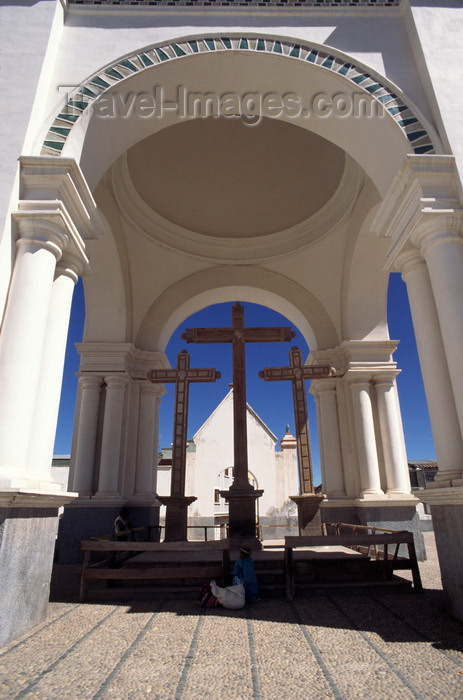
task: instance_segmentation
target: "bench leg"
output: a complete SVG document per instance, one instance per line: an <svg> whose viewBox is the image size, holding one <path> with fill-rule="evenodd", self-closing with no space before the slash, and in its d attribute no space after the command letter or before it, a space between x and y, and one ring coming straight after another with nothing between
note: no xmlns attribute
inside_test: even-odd
<svg viewBox="0 0 463 700"><path fill-rule="evenodd" d="M90 551L86 551L85 554L84 559L81 576L79 595L79 602L84 602L86 597L87 587L85 576L85 574L90 558Z"/></svg>
<svg viewBox="0 0 463 700"><path fill-rule="evenodd" d="M292 549L285 549L284 567L285 569L286 591L286 598L288 601L292 601L295 595L295 586L293 564Z"/></svg>
<svg viewBox="0 0 463 700"><path fill-rule="evenodd" d="M414 542L407 543L409 556L411 567L414 588L415 592L422 592L423 588L419 569Z"/></svg>

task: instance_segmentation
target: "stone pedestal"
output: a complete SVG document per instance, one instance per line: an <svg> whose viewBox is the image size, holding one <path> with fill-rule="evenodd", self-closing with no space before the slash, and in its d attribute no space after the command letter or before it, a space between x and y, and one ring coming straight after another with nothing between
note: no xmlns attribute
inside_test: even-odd
<svg viewBox="0 0 463 700"><path fill-rule="evenodd" d="M166 506L165 527L165 532L164 541L181 541L185 542L188 540L187 531L187 522L188 524L187 512L189 505L198 499L193 496L157 496L160 503Z"/></svg>
<svg viewBox="0 0 463 700"><path fill-rule="evenodd" d="M58 508L70 499L65 495L24 494L12 491L0 494L0 569L2 573L2 584L0 588L0 647L17 638L41 622L46 616L58 524Z"/></svg>
<svg viewBox="0 0 463 700"><path fill-rule="evenodd" d="M296 503L298 511L298 519L299 535L309 536L310 535L322 535L320 504L324 500L324 495L314 494L304 494L296 496L290 496L290 500Z"/></svg>
<svg viewBox="0 0 463 700"><path fill-rule="evenodd" d="M241 488L232 486L229 490L220 491L220 495L226 500L229 505L229 532L230 546L234 547L246 545L253 549L261 549L261 544L257 536L256 501L262 494L264 490L257 490L253 488Z"/></svg>
<svg viewBox="0 0 463 700"><path fill-rule="evenodd" d="M458 487L427 489L419 495L421 500L431 507L431 512L443 587L445 604L447 611L462 622L463 620L463 599L462 595L463 587L463 487Z"/></svg>

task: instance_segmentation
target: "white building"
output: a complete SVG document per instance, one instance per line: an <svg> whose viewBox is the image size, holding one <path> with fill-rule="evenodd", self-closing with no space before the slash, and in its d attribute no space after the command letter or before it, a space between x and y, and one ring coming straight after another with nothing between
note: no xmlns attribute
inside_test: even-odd
<svg viewBox="0 0 463 700"><path fill-rule="evenodd" d="M221 530L219 526L228 522L228 505L219 492L229 488L233 480L234 449L233 438L233 389L226 396L195 434L186 451L186 495L194 495L197 499L188 507L188 525L216 525L216 538ZM289 500L290 496L299 495L296 440L288 431L281 440L277 451L277 438L248 404L247 411L248 455L249 479L255 488L265 490L258 502L258 519L264 538L268 539L269 525L288 523L288 511L297 518L296 505ZM162 450L157 482L157 492L160 497L170 495L171 475L171 450ZM278 534L278 529L272 527L271 536ZM161 510L161 523L164 515L164 506ZM208 532L208 537L212 537L213 527ZM286 534L281 530L280 537Z"/></svg>
<svg viewBox="0 0 463 700"><path fill-rule="evenodd" d="M390 271L401 272L407 284L439 467L435 487L422 495L431 506L447 604L463 620L463 373L461 363L463 340L463 262L462 231L463 111L461 101L463 16L460 0L268 0L194 0L43 0L2 5L2 116L2 174L0 184L0 388L0 464L2 601L0 607L2 642L21 633L44 615L59 509L67 501L60 536L71 552L85 534L109 530L120 505L129 505L144 522L157 519L156 482L157 427L163 389L137 377L168 364L164 351L172 331L195 311L221 301L255 301L281 313L304 334L310 349L309 363L334 365L338 377L311 382L317 400L326 518L414 528L417 498L411 496L396 383L395 339L390 339L386 319L386 290ZM69 491L62 493L50 474L68 320L74 283L80 274L84 279L86 313ZM20 574L28 566L29 580Z"/></svg>

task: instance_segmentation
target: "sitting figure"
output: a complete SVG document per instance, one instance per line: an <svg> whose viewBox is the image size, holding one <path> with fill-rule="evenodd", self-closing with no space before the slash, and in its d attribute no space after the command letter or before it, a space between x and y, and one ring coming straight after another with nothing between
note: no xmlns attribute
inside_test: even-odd
<svg viewBox="0 0 463 700"><path fill-rule="evenodd" d="M236 561L232 572L234 585L241 583L244 585L247 602L255 602L260 600L258 583L254 569L254 563L251 554L251 549L246 546L240 547L240 558Z"/></svg>
<svg viewBox="0 0 463 700"><path fill-rule="evenodd" d="M114 525L114 530L116 535L122 532L124 532L132 529L132 525L128 517L129 512L127 507L123 507L120 513L115 520ZM128 539L130 535L117 538L123 541Z"/></svg>

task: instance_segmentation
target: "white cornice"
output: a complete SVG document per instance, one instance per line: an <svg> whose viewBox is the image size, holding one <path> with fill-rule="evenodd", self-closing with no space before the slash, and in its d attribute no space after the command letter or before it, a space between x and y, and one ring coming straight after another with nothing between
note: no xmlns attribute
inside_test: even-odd
<svg viewBox="0 0 463 700"><path fill-rule="evenodd" d="M17 490L5 491L0 492L0 507L5 508L59 508L71 502L78 497L78 493L68 492L44 492L32 490L21 489Z"/></svg>
<svg viewBox="0 0 463 700"><path fill-rule="evenodd" d="M146 375L151 369L167 369L171 366L164 352L141 351L130 343L76 343L76 348L81 357L81 363L80 370L82 374L89 373L96 373L103 376L112 372L123 372L135 378L142 378L137 375Z"/></svg>
<svg viewBox="0 0 463 700"><path fill-rule="evenodd" d="M419 492L418 496L420 501L430 506L447 505L463 505L463 487L450 487L446 488L440 488L426 489Z"/></svg>
<svg viewBox="0 0 463 700"><path fill-rule="evenodd" d="M218 17L229 16L255 19L271 17L277 18L300 17L338 17L342 16L385 17L389 18L404 15L404 1L395 6L361 6L343 5L328 7L323 7L312 5L301 7L282 6L266 7L250 4L245 7L237 5L233 6L211 6L202 5L194 7L185 5L179 6L147 6L139 5L133 6L119 5L85 5L70 3L66 0L59 0L66 5L66 14L76 16L94 16L103 15L150 17L154 15L163 17L170 16L176 19L180 17L203 17L204 15Z"/></svg>
<svg viewBox="0 0 463 700"><path fill-rule="evenodd" d="M458 217L462 209L459 181L454 157L449 155L407 155L387 194L375 215L370 228L379 237L390 238L391 246L389 250L387 268L392 269L399 254L407 246L419 228L427 229L432 221L439 220Z"/></svg>
<svg viewBox="0 0 463 700"><path fill-rule="evenodd" d="M21 181L20 196L21 200L37 200L46 201L61 200L80 235L83 239L94 239L107 232L107 223L97 207L81 170L73 158L59 158L48 156L21 156L20 161L21 168L20 173Z"/></svg>

